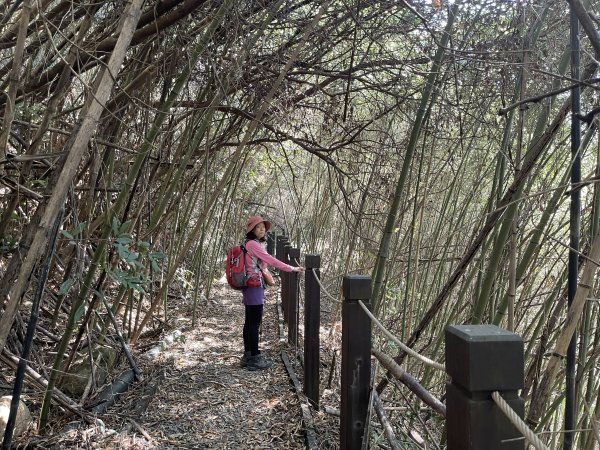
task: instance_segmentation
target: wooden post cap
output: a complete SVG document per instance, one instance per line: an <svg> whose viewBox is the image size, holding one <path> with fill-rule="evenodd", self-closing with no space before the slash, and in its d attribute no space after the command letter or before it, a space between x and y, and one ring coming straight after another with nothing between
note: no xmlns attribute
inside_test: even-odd
<svg viewBox="0 0 600 450"><path fill-rule="evenodd" d="M343 295L346 300L370 300L371 296L371 277L363 275L345 275L343 279Z"/></svg>
<svg viewBox="0 0 600 450"><path fill-rule="evenodd" d="M320 268L321 260L321 256L319 255L305 255L305 267L308 268Z"/></svg>
<svg viewBox="0 0 600 450"><path fill-rule="evenodd" d="M516 334L492 325L459 325L447 327L445 333L446 346L445 350L446 370L456 384L471 392L478 391L517 390L524 387L524 347L522 338Z"/></svg>

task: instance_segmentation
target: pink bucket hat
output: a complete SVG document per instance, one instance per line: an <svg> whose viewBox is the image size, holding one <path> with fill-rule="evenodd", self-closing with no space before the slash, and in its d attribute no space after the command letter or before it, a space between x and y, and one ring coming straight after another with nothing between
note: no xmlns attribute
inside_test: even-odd
<svg viewBox="0 0 600 450"><path fill-rule="evenodd" d="M249 232L253 230L255 226L262 222L263 222L265 226L265 230L267 231L269 230L271 226L271 222L263 219L261 216L253 216L248 219L246 227L247 227L247 232Z"/></svg>

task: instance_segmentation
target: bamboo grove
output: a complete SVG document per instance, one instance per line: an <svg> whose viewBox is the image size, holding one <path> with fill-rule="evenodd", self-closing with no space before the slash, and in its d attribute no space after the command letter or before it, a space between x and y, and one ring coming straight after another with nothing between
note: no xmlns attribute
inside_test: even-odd
<svg viewBox="0 0 600 450"><path fill-rule="evenodd" d="M54 386L78 356L105 344L118 347L117 334L134 347L144 332L172 318L171 293L183 294L197 311L209 299L227 247L239 239L246 214L263 213L301 244L303 252L322 254L324 283L338 293L342 274L350 272L373 275L376 314L401 340L435 360L443 357L443 330L447 323L493 323L517 331L526 341L526 405L531 425L554 448L561 442L564 344L569 329L578 336L576 448L594 449L600 410L598 284L595 280L600 212L597 188L600 147L594 110L597 103L597 36L581 32L583 140L580 148L585 182L571 187L569 139L570 95L568 3L560 0L451 2L426 1L320 0L207 1L189 0L83 2L55 0L0 1L0 153L0 269L0 347L6 353L19 354L32 301L48 253L52 254L41 310L45 332L55 338L51 351L33 350L32 365L49 378L45 395L40 397L40 432L53 417L51 402ZM569 191L581 190L581 270L580 311L567 317L566 276L569 245ZM441 426L416 410L394 423L401 434L418 425L432 429L431 441L440 441ZM408 359L405 368L441 398L446 380ZM597 26L598 1L576 2L582 15ZM401 403L405 391L389 386L384 395ZM333 325L339 312L333 304L324 306ZM55 249L50 238L57 221L60 229ZM378 345L394 352L396 348L380 336Z"/></svg>

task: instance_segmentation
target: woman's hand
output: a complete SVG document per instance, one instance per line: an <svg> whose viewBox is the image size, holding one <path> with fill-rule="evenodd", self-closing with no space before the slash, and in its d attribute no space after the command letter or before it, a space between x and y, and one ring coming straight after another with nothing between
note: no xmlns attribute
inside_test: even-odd
<svg viewBox="0 0 600 450"><path fill-rule="evenodd" d="M299 267L293 267L293 272L304 272L305 270L305 268L301 266L297 266Z"/></svg>

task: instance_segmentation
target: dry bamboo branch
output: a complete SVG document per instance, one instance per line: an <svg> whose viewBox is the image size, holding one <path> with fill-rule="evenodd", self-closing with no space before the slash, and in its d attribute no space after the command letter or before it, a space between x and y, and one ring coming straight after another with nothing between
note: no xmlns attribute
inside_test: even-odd
<svg viewBox="0 0 600 450"><path fill-rule="evenodd" d="M372 353L391 374L405 385L424 402L444 417L446 417L446 406L422 386L417 380L402 369L399 365L395 363L393 359L387 355L375 349L372 349Z"/></svg>
<svg viewBox="0 0 600 450"><path fill-rule="evenodd" d="M0 155L6 158L9 137L13 119L14 119L14 110L16 95L19 84L19 74L22 69L22 64L27 32L32 5L32 0L25 0L22 10L17 40L13 60L13 65L9 77L9 85L5 107L3 125L2 131L0 133Z"/></svg>
<svg viewBox="0 0 600 450"><path fill-rule="evenodd" d="M381 401L376 391L373 391L373 404L377 415L383 427L384 433L392 450L401 450L402 448L399 443L395 435L392 425L386 415Z"/></svg>
<svg viewBox="0 0 600 450"><path fill-rule="evenodd" d="M95 423L94 419L88 412L84 410L60 390L56 389L54 391L53 401L54 401L71 412L79 416L89 424ZM40 374L33 369L28 365L25 373L28 379L29 379L41 389L46 389L48 385L48 381ZM17 367L19 362L19 358L5 350L0 355L0 361L15 370Z"/></svg>

